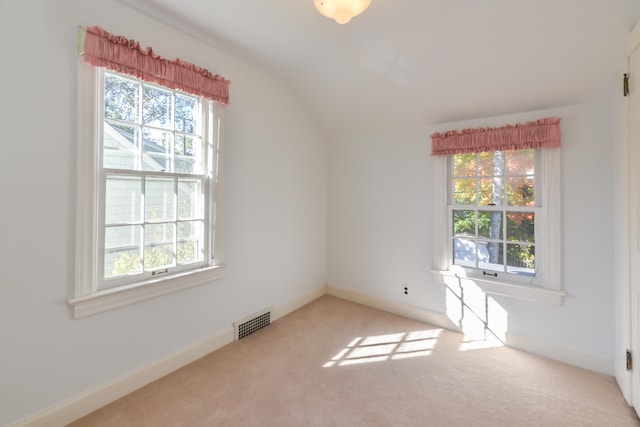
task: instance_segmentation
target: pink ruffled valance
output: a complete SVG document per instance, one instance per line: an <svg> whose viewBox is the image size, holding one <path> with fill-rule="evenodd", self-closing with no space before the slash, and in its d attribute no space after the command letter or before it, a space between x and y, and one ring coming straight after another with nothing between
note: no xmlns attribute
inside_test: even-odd
<svg viewBox="0 0 640 427"><path fill-rule="evenodd" d="M548 148L561 147L560 117L550 117L522 124L508 125L497 128L480 128L448 131L443 133L435 133L431 135L432 141L432 156L442 156L463 153L471 153L493 151Z"/></svg>
<svg viewBox="0 0 640 427"><path fill-rule="evenodd" d="M143 49L137 41L114 35L97 26L87 27L84 46L84 60L91 65L105 67L111 70L135 76L143 80L159 84L163 86L206 98L225 105L229 104L229 87L230 81L205 69L179 59L171 60L163 58L156 54L151 47Z"/></svg>

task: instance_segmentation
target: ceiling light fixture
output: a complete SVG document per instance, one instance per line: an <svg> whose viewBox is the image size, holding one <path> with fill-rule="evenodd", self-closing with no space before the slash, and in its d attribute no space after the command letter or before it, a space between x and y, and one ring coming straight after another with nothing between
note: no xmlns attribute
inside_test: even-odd
<svg viewBox="0 0 640 427"><path fill-rule="evenodd" d="M334 20L340 24L346 24L354 17L360 14L366 10L370 4L372 0L314 0L315 8L323 15Z"/></svg>

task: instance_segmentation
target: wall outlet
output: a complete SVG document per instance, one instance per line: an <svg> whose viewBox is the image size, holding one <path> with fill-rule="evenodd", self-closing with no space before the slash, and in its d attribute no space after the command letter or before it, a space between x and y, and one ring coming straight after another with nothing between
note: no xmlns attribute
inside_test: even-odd
<svg viewBox="0 0 640 427"><path fill-rule="evenodd" d="M407 284L403 284L402 286L402 290L404 295L408 295L409 291L409 288Z"/></svg>

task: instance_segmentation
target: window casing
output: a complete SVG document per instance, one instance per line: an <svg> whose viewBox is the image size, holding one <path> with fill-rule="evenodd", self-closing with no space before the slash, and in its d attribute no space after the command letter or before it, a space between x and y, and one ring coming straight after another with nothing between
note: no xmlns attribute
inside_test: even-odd
<svg viewBox="0 0 640 427"><path fill-rule="evenodd" d="M222 186L221 138L222 106L211 101L82 63L79 64L76 271L75 295L71 302L75 317L81 317L210 281L223 276L224 265L221 260L220 209Z"/></svg>
<svg viewBox="0 0 640 427"><path fill-rule="evenodd" d="M535 149L534 174L519 174L521 179L533 175L534 206L510 206L503 201L503 206L455 203L454 188L453 156L432 156L433 176L434 214L433 231L434 240L433 263L434 278L437 282L460 281L470 280L488 293L560 306L564 294L562 290L561 203L560 191L561 177L561 149ZM475 212L502 212L504 221L507 212L522 213L533 213L535 220L532 244L535 248L535 262L533 270L529 268L526 274L507 273L507 260L503 258L504 269L485 265L459 265L465 263L455 262L454 241L456 237L471 240L477 245L477 241L484 242L494 240L475 232L478 226L474 224L474 236L454 236L453 210L469 210ZM505 236L504 222L500 240L503 245L503 256L507 245L512 243ZM475 175L471 177L460 174L459 178L477 179L492 178L492 176ZM519 240L515 243L528 243Z"/></svg>

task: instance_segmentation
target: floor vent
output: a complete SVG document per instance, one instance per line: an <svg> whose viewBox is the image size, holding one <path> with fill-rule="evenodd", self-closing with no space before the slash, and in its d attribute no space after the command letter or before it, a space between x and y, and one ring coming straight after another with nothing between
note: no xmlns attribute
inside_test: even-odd
<svg viewBox="0 0 640 427"><path fill-rule="evenodd" d="M234 322L234 327L235 341L243 338L270 324L271 310L272 309L268 308L248 316L245 318L238 321Z"/></svg>

